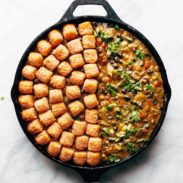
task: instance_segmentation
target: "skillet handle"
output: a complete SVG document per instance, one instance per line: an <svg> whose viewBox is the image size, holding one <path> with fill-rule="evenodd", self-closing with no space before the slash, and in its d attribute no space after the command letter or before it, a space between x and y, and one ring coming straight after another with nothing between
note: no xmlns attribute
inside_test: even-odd
<svg viewBox="0 0 183 183"><path fill-rule="evenodd" d="M83 5L99 5L104 6L102 7L106 10L107 14L105 17L109 19L114 20L121 22L121 20L115 12L111 6L107 1L108 0L76 0L72 2L72 3L66 11L65 13L59 22L61 22L71 20L75 18L73 14L73 13L78 6Z"/></svg>
<svg viewBox="0 0 183 183"><path fill-rule="evenodd" d="M99 170L93 169L86 169L88 170L84 169L75 169L83 178L85 182L90 183L99 183L100 178L102 175L106 170L107 169L97 169Z"/></svg>

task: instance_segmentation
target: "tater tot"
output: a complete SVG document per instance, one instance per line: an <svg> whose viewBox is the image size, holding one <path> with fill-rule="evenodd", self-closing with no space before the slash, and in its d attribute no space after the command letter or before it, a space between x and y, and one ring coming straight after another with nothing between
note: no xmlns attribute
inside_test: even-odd
<svg viewBox="0 0 183 183"><path fill-rule="evenodd" d="M76 116L83 112L85 108L84 107L83 103L79 101L75 101L71 103L68 105L68 107L73 117L74 116L75 117Z"/></svg>
<svg viewBox="0 0 183 183"><path fill-rule="evenodd" d="M33 120L37 119L37 114L35 108L32 107L32 108L22 110L22 119L27 122L33 121Z"/></svg>
<svg viewBox="0 0 183 183"><path fill-rule="evenodd" d="M49 126L54 123L55 119L55 118L52 112L50 111L52 110L48 110L48 111L41 114L39 114L39 118L43 125L47 127L48 126Z"/></svg>
<svg viewBox="0 0 183 183"><path fill-rule="evenodd" d="M35 101L34 105L38 113L42 113L48 111L50 109L48 101L49 100L45 97L42 98Z"/></svg>
<svg viewBox="0 0 183 183"><path fill-rule="evenodd" d="M47 151L50 156L55 157L56 157L60 154L61 150L61 144L60 143L55 141L51 141L48 146Z"/></svg>
<svg viewBox="0 0 183 183"><path fill-rule="evenodd" d="M87 21L86 22L80 23L79 26L79 34L82 36L86 35L90 35L93 34L93 28L91 22Z"/></svg>
<svg viewBox="0 0 183 183"><path fill-rule="evenodd" d="M73 85L71 86L66 86L66 95L68 100L73 100L81 97L81 93L80 89L77 85Z"/></svg>
<svg viewBox="0 0 183 183"><path fill-rule="evenodd" d="M92 109L98 106L99 103L95 94L90 94L84 97L84 102L85 106L89 109Z"/></svg>
<svg viewBox="0 0 183 183"><path fill-rule="evenodd" d="M62 44L58 45L53 51L53 55L59 60L62 61L68 57L69 56L69 52L68 49L63 45Z"/></svg>
<svg viewBox="0 0 183 183"><path fill-rule="evenodd" d="M67 43L67 47L68 49L71 54L75 54L79 53L83 51L83 49L80 39L79 38L74 40L73 40Z"/></svg>
<svg viewBox="0 0 183 183"><path fill-rule="evenodd" d="M91 124L87 124L86 134L89 136L94 137L98 137L100 132L100 125Z"/></svg>
<svg viewBox="0 0 183 183"><path fill-rule="evenodd" d="M29 52L28 59L28 64L30 64L30 65L38 68L42 65L43 61L43 57L40 53L32 52L30 54Z"/></svg>
<svg viewBox="0 0 183 183"><path fill-rule="evenodd" d="M34 106L34 97L31 95L23 95L19 96L18 100L20 105L22 108L27 108L25 109L30 108Z"/></svg>
<svg viewBox="0 0 183 183"><path fill-rule="evenodd" d="M79 136L84 135L84 134L86 130L86 126L87 126L86 122L82 121L76 121L78 120L74 121L72 128L72 132L74 135Z"/></svg>
<svg viewBox="0 0 183 183"><path fill-rule="evenodd" d="M61 134L63 130L62 130L61 126L57 123L56 122L52 124L47 130L48 134L55 139L57 139Z"/></svg>
<svg viewBox="0 0 183 183"><path fill-rule="evenodd" d="M82 54L75 54L69 57L70 63L73 69L75 69L83 67L84 63L84 60Z"/></svg>
<svg viewBox="0 0 183 183"><path fill-rule="evenodd" d="M65 26L64 24L63 30L63 34L65 39L69 41L70 40L74 39L78 37L78 33L74 24L66 24Z"/></svg>
<svg viewBox="0 0 183 183"><path fill-rule="evenodd" d="M40 83L39 84L35 84L34 87L34 93L36 97L36 98L40 98L48 96L49 94L48 86L46 84Z"/></svg>
<svg viewBox="0 0 183 183"><path fill-rule="evenodd" d="M44 67L40 67L38 71L37 70L36 75L37 79L43 83L47 84L52 76L53 74L53 72Z"/></svg>
<svg viewBox="0 0 183 183"><path fill-rule="evenodd" d="M55 29L53 30L51 30L48 35L49 42L51 43L53 47L55 47L62 43L63 42L63 38L61 33L59 33L61 32Z"/></svg>
<svg viewBox="0 0 183 183"><path fill-rule="evenodd" d="M64 62L61 62L57 68L58 73L62 76L66 77L67 76L71 73L72 69L71 65L67 62L66 61L62 61Z"/></svg>
<svg viewBox="0 0 183 183"><path fill-rule="evenodd" d="M67 110L67 109L64 103L62 102L60 103L52 104L51 108L52 110L53 115L56 117L58 117L65 113Z"/></svg>
<svg viewBox="0 0 183 183"><path fill-rule="evenodd" d="M44 56L46 56L51 52L52 48L52 46L48 41L44 40L40 40L37 44L37 49L39 52L40 53Z"/></svg>
<svg viewBox="0 0 183 183"><path fill-rule="evenodd" d="M95 35L86 35L82 37L82 43L84 48L87 49L91 49L96 47L96 42Z"/></svg>
<svg viewBox="0 0 183 183"><path fill-rule="evenodd" d="M49 91L49 100L51 104L58 103L62 102L63 101L63 97L62 90L58 89L53 89Z"/></svg>
<svg viewBox="0 0 183 183"><path fill-rule="evenodd" d="M87 164L91 166L95 166L99 164L100 160L100 153L96 152L92 152L88 151L87 154Z"/></svg>
<svg viewBox="0 0 183 183"><path fill-rule="evenodd" d="M58 123L63 129L67 129L68 128L72 125L74 121L72 117L71 117L69 113L68 114L67 112L62 115L62 116L58 118Z"/></svg>
<svg viewBox="0 0 183 183"><path fill-rule="evenodd" d="M85 78L85 74L83 72L79 71L73 71L71 74L70 78L70 82L75 85L79 85L78 86L82 85Z"/></svg>
<svg viewBox="0 0 183 183"><path fill-rule="evenodd" d="M88 148L88 140L89 140L88 136L84 135L82 136L77 136L75 140L75 148L82 151L82 150L86 150L84 149Z"/></svg>
<svg viewBox="0 0 183 183"><path fill-rule="evenodd" d="M74 150L71 148L66 147L62 147L61 153L60 154L59 159L64 162L72 160L72 158L74 154Z"/></svg>
<svg viewBox="0 0 183 183"><path fill-rule="evenodd" d="M74 155L73 160L76 165L80 165L80 166L84 165L86 161L87 153L85 152L75 152Z"/></svg>
<svg viewBox="0 0 183 183"><path fill-rule="evenodd" d="M32 94L33 92L33 82L31 81L23 80L19 82L19 92L22 94Z"/></svg>
<svg viewBox="0 0 183 183"><path fill-rule="evenodd" d="M97 52L95 49L87 49L89 50L84 50L83 55L84 55L84 59L86 63L93 64L97 62L98 61L98 57Z"/></svg>
<svg viewBox="0 0 183 183"><path fill-rule="evenodd" d="M23 69L22 70L22 76L29 80L34 80L35 79L35 75L37 71L38 70L34 67L30 65L25 65Z"/></svg>
<svg viewBox="0 0 183 183"><path fill-rule="evenodd" d="M60 139L60 144L64 146L71 147L73 145L74 139L75 138L74 134L73 134L69 132L63 131L63 132Z"/></svg>
<svg viewBox="0 0 183 183"><path fill-rule="evenodd" d="M50 84L53 88L60 89L64 88L66 82L66 78L62 76L58 75L53 75L50 80Z"/></svg>
<svg viewBox="0 0 183 183"><path fill-rule="evenodd" d="M95 64L85 64L87 65L83 65L85 66L83 67L87 78L90 79L98 76L99 75L99 71L97 65Z"/></svg>
<svg viewBox="0 0 183 183"><path fill-rule="evenodd" d="M98 111L93 109L91 110L86 109L85 112L85 121L89 123L94 124L98 122Z"/></svg>
<svg viewBox="0 0 183 183"><path fill-rule="evenodd" d="M83 86L83 90L88 93L93 94L96 92L98 85L98 81L94 79L86 79L84 82Z"/></svg>
<svg viewBox="0 0 183 183"><path fill-rule="evenodd" d="M44 129L42 124L41 123L39 119L35 119L37 120L34 120L29 123L28 122L27 128L28 132L32 134L36 134L41 132L42 130L43 132L43 128Z"/></svg>
<svg viewBox="0 0 183 183"><path fill-rule="evenodd" d="M90 137L89 139L88 146L88 150L93 152L97 152L101 151L102 143L102 139L97 137L98 138Z"/></svg>
<svg viewBox="0 0 183 183"><path fill-rule="evenodd" d="M56 57L52 55L48 55L50 56L46 57L44 61L43 60L43 65L51 71L53 71L55 68L56 70L56 68L59 64L60 63L56 58Z"/></svg>
<svg viewBox="0 0 183 183"><path fill-rule="evenodd" d="M35 139L36 143L40 145L45 145L49 143L51 139L50 138L50 137L46 131L45 130L43 131L36 136Z"/></svg>

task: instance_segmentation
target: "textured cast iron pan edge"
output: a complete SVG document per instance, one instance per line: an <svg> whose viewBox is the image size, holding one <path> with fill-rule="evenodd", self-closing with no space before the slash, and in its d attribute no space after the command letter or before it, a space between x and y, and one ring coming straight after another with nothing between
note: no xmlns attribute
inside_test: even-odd
<svg viewBox="0 0 183 183"><path fill-rule="evenodd" d="M116 14L107 1L103 0L77 0L73 2L59 22L47 29L36 38L30 45L26 50L22 57L17 69L13 86L11 91L11 95L19 122L24 132L29 139L35 147L47 157L58 164L66 166L72 168L80 173L87 182L94 182L98 181L102 173L110 168L121 165L137 156L142 151L150 144L158 132L163 123L166 113L168 105L171 95L171 90L170 86L168 82L167 74L161 59L157 52L150 42L139 32L135 29L122 21L120 19ZM52 29L62 25L68 22L78 22L78 20L81 21L87 20L112 23L117 24L121 27L125 29L133 34L145 44L152 54L157 62L161 72L164 81L165 97L164 107L163 108L161 117L157 126L148 142L134 155L118 163L111 165L95 167L80 167L70 164L64 163L54 158L51 158L42 148L37 145L31 135L27 132L25 123L22 119L20 113L21 109L18 103L18 94L19 96L18 87L18 83L21 78L21 71L24 64L25 66L26 59L28 54L36 44L36 42L42 38ZM107 17L95 16L89 16L73 17L73 12L78 5L85 5L87 4L93 4L102 5L106 9L107 13Z"/></svg>

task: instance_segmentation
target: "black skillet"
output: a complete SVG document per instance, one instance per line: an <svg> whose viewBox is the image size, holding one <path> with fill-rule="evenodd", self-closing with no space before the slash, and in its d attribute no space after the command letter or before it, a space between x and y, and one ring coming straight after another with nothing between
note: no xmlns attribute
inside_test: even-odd
<svg viewBox="0 0 183 183"><path fill-rule="evenodd" d="M94 182L98 181L103 172L113 167L119 166L132 159L142 152L152 141L156 135L163 123L166 114L169 101L171 97L171 89L169 85L165 68L161 59L157 52L150 42L138 31L129 25L123 22L118 16L106 0L77 0L72 3L59 22L50 27L43 32L37 37L33 41L26 50L21 59L17 69L13 86L11 91L11 95L19 122L24 132L29 139L36 148L48 158L60 165L64 166L69 167L79 172L86 182ZM160 69L161 74L162 74L164 89L165 90L164 103L161 116L158 124L152 134L149 140L138 152L131 156L115 164L109 165L100 165L96 167L81 167L70 164L64 163L56 159L49 156L44 148L36 144L33 136L28 133L26 129L26 125L21 116L21 108L18 102L19 91L18 90L18 84L21 79L21 71L27 60L28 54L35 48L36 44L40 39L45 38L49 31L55 28L61 28L65 24L70 22L74 23L78 23L86 20L116 24L122 28L130 32L134 35L140 40L144 43L154 57ZM86 16L74 17L73 14L74 10L80 5L92 5L90 4L97 5L102 5L107 12L107 16Z"/></svg>

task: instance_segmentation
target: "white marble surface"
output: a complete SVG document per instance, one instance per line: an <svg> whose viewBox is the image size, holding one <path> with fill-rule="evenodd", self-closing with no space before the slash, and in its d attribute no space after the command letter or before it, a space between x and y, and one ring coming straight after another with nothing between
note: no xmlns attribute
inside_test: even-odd
<svg viewBox="0 0 183 183"><path fill-rule="evenodd" d="M148 150L144 152L133 161L127 164L126 166L109 171L104 174L101 179L101 183L160 183L164 182L169 183L183 183L183 117L181 113L182 109L183 97L182 93L183 89L183 73L182 69L183 65L183 25L182 21L183 15L183 0L155 0L151 1L143 0L108 0L121 18L142 32L150 40L160 53L166 67L173 93L164 125L157 137ZM13 81L15 72L20 59L27 46L41 31L58 21L72 0L56 0L52 1L46 0L0 0L0 95L5 97L4 101L0 101L0 183L7 183L79 183L83 182L82 178L76 173L65 168L59 167L46 158L37 151L26 138L18 123L10 97L10 91ZM81 8L78 13L86 13L88 10ZM93 8L90 8L90 12L92 12ZM100 13L101 10L95 12Z"/></svg>

